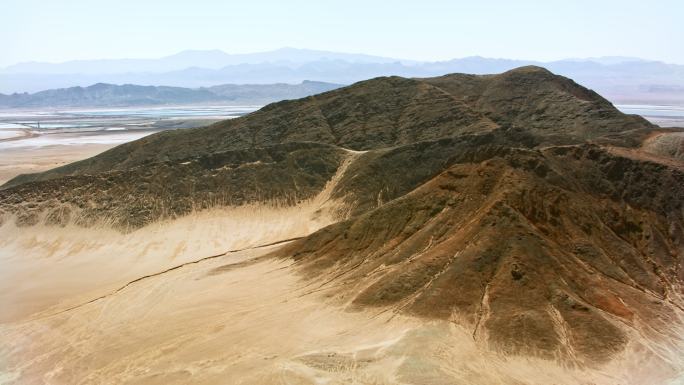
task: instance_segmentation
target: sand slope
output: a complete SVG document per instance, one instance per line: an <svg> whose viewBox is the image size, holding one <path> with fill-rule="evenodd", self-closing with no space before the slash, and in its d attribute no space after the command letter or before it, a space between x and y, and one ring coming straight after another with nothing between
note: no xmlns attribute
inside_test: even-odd
<svg viewBox="0 0 684 385"><path fill-rule="evenodd" d="M335 301L296 275L288 261L261 260L257 257L280 247L272 247L235 253L140 281L113 295L58 315L45 312L21 322L0 325L2 382L21 384L272 384L516 384L631 384L658 383L674 373L672 367L656 366L642 353L635 352L623 362L600 370L585 370L561 367L552 362L518 357L505 358L476 345L469 332L453 324L441 321L430 322L406 317L393 317L392 313L348 312L330 303Z"/></svg>

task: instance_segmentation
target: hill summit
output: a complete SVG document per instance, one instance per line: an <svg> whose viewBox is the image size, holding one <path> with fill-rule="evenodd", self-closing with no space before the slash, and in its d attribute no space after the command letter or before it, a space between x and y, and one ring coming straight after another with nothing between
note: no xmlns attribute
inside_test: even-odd
<svg viewBox="0 0 684 385"><path fill-rule="evenodd" d="M207 154L240 149L270 146L292 142L315 142L357 151L375 150L437 139L495 132L509 133L507 140L530 147L551 144L578 144L589 140L626 145L636 145L645 131L655 127L639 116L623 114L601 96L564 77L558 76L541 67L527 66L497 75L474 75L454 74L436 78L412 79L397 77L382 77L301 99L273 103L243 118L224 121L205 128L162 132L115 148L91 159L33 176L22 176L8 184L54 176L120 170L162 160L172 161Z"/></svg>

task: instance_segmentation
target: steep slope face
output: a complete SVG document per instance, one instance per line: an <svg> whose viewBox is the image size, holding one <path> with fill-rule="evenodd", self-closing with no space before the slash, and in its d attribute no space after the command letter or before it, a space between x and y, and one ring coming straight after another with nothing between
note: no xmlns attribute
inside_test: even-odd
<svg viewBox="0 0 684 385"><path fill-rule="evenodd" d="M352 307L380 307L395 312L448 320L471 327L473 338L505 352L555 358L591 366L618 357L629 343L665 343L653 329L677 339L670 327L678 322L676 310L681 308L682 258L684 254L684 195L679 187L684 183L684 173L660 165L615 156L595 146L551 148L542 152L504 148L491 151L480 160L457 163L411 193L356 218L325 228L273 254L279 257L294 258L307 277L334 277L322 283Z"/></svg>
<svg viewBox="0 0 684 385"><path fill-rule="evenodd" d="M192 130L163 132L117 147L91 159L41 174L21 177L7 184L12 185L29 180L38 180L64 175L91 173L134 167L153 162L186 158L199 154L272 145L280 143L309 141L330 144L353 150L372 150L446 137L489 132L498 128L520 130L538 137L541 144L579 143L604 136L617 136L612 141L622 145L637 145L641 139L623 136L626 131L639 132L653 127L642 118L622 114L603 98L569 80L537 67L524 67L498 75L454 75L431 79L377 78L332 91L298 100L275 103L247 116Z"/></svg>
<svg viewBox="0 0 684 385"><path fill-rule="evenodd" d="M287 206L292 206L319 193L339 167L346 155L343 150L326 145L307 143L291 143L259 149L220 152L173 161L159 162L141 167L95 174L89 174L25 183L11 189L0 190L0 224L3 216L16 219L18 225L50 224L63 226L72 223L84 226L107 224L123 230L135 229L162 219L179 217L195 211L221 206L238 206L253 203L266 203Z"/></svg>
<svg viewBox="0 0 684 385"><path fill-rule="evenodd" d="M78 162L65 167L77 167L88 172L52 179L29 181L0 191L0 224L3 216L19 225L50 224L63 226L70 223L82 225L107 224L126 231L139 228L161 219L178 217L199 210L223 206L235 206L263 202L280 205L294 205L317 194L347 158L355 153L334 146L307 142L303 143L288 143L260 148L227 151L172 160L168 158L141 166L104 172L82 168ZM459 160L483 159L499 149L508 146L532 147L538 142L532 137L516 130L497 130L486 134L471 135L420 142L404 146L359 153L331 192L331 198L341 203L349 215L358 215L409 192Z"/></svg>

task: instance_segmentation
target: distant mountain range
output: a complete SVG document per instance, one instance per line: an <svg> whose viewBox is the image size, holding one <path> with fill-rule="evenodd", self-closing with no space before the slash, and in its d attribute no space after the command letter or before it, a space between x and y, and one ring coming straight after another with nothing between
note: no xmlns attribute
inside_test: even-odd
<svg viewBox="0 0 684 385"><path fill-rule="evenodd" d="M345 84L380 76L393 75L408 77L428 77L451 73L466 73L481 74L498 73L526 65L542 66L556 73L572 78L578 82L601 93L614 102L684 104L684 65L671 64L628 57L579 58L548 62L472 57L436 62L422 62L367 55L287 48L273 51L249 54L230 54L220 51L185 51L178 54L158 59L125 59L72 61L58 64L44 63L22 63L0 70L0 93L34 92L48 89L90 85L96 83L131 84L200 88L229 83L238 84L261 84L284 83L296 84L306 80Z"/></svg>
<svg viewBox="0 0 684 385"><path fill-rule="evenodd" d="M172 55L157 59L113 59L91 60L77 60L60 63L26 62L7 67L1 72L16 74L24 73L41 74L105 74L147 72L157 73L180 70L194 67L209 69L220 69L227 66L243 64L277 63L283 65L293 65L326 60L339 60L357 63L389 63L397 61L397 59L361 54L353 54L290 48L282 48L277 50L264 52L243 54L229 54L219 50L188 50ZM417 63L405 60L404 63Z"/></svg>
<svg viewBox="0 0 684 385"><path fill-rule="evenodd" d="M228 84L196 89L164 86L144 86L128 84L118 85L99 83L86 87L74 87L48 90L30 94L26 93L7 95L0 94L0 108L61 107L100 107L169 104L215 103L250 104L264 104L286 99L296 99L338 88L343 85L321 82L305 81L298 84L252 84L242 85Z"/></svg>

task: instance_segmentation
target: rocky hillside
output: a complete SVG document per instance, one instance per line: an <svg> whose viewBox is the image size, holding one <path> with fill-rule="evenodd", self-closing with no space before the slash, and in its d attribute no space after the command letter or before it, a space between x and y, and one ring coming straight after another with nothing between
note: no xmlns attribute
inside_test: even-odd
<svg viewBox="0 0 684 385"><path fill-rule="evenodd" d="M128 169L92 174L81 174L21 184L14 188L0 191L0 210L15 216L18 224L25 225L44 223L63 226L72 222L82 226L106 224L125 231L141 227L163 218L173 218L199 210L217 206L236 206L258 202L271 202L284 205L291 205L314 196L334 174L344 156L344 150L327 145L311 143L288 143L257 149L226 151L188 157L177 161L165 161Z"/></svg>
<svg viewBox="0 0 684 385"><path fill-rule="evenodd" d="M622 114L597 93L539 67L524 67L497 75L478 76L458 74L429 79L379 78L306 98L272 104L247 116L197 129L162 132L115 148L93 158L43 173L19 176L0 189L0 207L6 220L25 226L38 223L63 224L72 220L83 226L101 221L129 231L160 219L184 215L194 208L275 201L292 206L315 195L346 164L330 195L344 206L338 222L272 252L271 258L292 260L304 278L330 290L333 301L351 310L371 308L430 319L448 320L470 329L474 340L498 351L593 366L615 359L631 344L670 343L676 334L677 312L683 309L682 294L684 243L684 169L678 148L648 151L658 129L640 117Z"/></svg>
<svg viewBox="0 0 684 385"><path fill-rule="evenodd" d="M371 306L414 315L453 321L471 328L473 338L508 352L551 358L561 357L585 364L603 362L619 354L645 318L653 321L652 327L665 330L678 320L671 310L681 306L682 258L684 251L683 170L617 156L593 144L568 147L552 147L540 151L508 147L472 146L468 152L453 160L447 168L408 193L381 174L382 187L368 192L380 197L364 213L324 229L273 254L278 257L294 258L310 276L334 276L335 293L353 308ZM423 168L427 162L415 157L412 162Z"/></svg>
<svg viewBox="0 0 684 385"><path fill-rule="evenodd" d="M183 159L200 154L266 146L290 142L313 142L329 144L352 150L375 150L430 140L491 132L520 132L512 139L529 145L576 144L589 140L631 146L638 145L644 133L654 126L641 117L623 114L602 97L568 79L554 75L541 67L523 67L498 75L479 76L469 75L453 75L432 79L377 78L332 91L296 100L277 102L242 118L225 121L203 128L162 132L115 148L93 158L37 175L19 177L7 184L14 185L20 182L83 173L93 173L140 166L153 162Z"/></svg>

